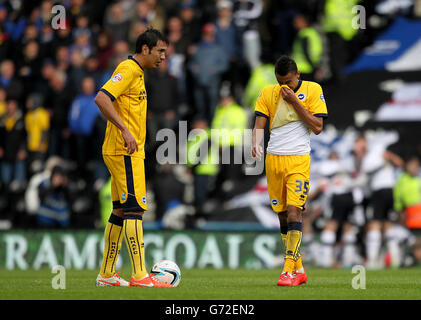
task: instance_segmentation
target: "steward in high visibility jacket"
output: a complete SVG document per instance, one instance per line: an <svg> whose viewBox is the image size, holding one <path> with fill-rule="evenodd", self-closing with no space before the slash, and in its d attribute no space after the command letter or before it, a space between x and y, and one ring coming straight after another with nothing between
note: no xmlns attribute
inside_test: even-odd
<svg viewBox="0 0 421 320"><path fill-rule="evenodd" d="M220 133L223 132L225 137L220 137L223 139L219 139L219 147L229 147L242 146L243 140L244 129L248 128L248 116L246 112L243 107L236 103L232 97L228 96L221 99L221 103L217 107L212 123L212 130Z"/></svg>
<svg viewBox="0 0 421 320"><path fill-rule="evenodd" d="M253 110L256 103L258 97L263 88L269 85L273 84L277 82L275 75L275 69L273 64L262 64L252 70L251 75L246 86L245 91L244 101L243 102L246 107Z"/></svg>
<svg viewBox="0 0 421 320"><path fill-rule="evenodd" d="M212 145L211 133L205 120L196 120L193 125L192 131L190 132L186 150L187 167L189 167L193 175L194 195L194 205L196 218L202 215L203 206L208 199L209 189L211 183L211 179L217 175L219 170L219 149L217 145L215 146Z"/></svg>
<svg viewBox="0 0 421 320"><path fill-rule="evenodd" d="M358 30L354 28L352 22L355 17L355 15L352 10L354 6L358 4L361 0L326 0L325 5L324 13L324 17L322 21L322 26L323 32L328 33L338 33L344 40L348 41L352 39L356 34Z"/></svg>
<svg viewBox="0 0 421 320"><path fill-rule="evenodd" d="M307 19L302 15L297 15L294 19L294 24L298 31L292 49L292 57L295 61L300 72L303 76L308 75L311 77L304 80L314 80L314 74L316 70L320 68L323 50L322 38L316 30L308 25Z"/></svg>
<svg viewBox="0 0 421 320"><path fill-rule="evenodd" d="M394 209L398 212L404 212L406 216L406 226L412 229L421 228L421 179L418 175L419 169L419 160L416 158L410 158L406 165L406 171L399 178L394 188Z"/></svg>

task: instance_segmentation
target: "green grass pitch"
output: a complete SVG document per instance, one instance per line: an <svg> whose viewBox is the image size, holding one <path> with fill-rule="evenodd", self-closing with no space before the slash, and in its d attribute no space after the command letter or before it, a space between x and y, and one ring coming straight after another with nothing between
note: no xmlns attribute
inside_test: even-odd
<svg viewBox="0 0 421 320"><path fill-rule="evenodd" d="M339 300L417 299L421 299L421 268L413 268L394 270L366 271L366 289L360 289L356 290L352 288L352 280L356 275L349 270L308 268L307 272L309 279L307 284L297 287L277 287L276 282L280 274L280 270L249 270L243 269L235 270L225 269L221 270L207 269L200 269L182 270L182 279L180 285L175 288L127 288L95 287L96 270L66 270L66 290L52 289L52 280L55 275L48 269L24 271L10 271L0 268L0 300L40 300L160 300L282 300L286 299L297 300ZM130 270L122 270L121 277L128 279L130 275Z"/></svg>

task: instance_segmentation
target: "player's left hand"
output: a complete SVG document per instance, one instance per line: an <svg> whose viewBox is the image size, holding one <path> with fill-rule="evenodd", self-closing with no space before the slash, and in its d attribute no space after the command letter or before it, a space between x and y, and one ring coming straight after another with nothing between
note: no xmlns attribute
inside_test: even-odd
<svg viewBox="0 0 421 320"><path fill-rule="evenodd" d="M282 87L281 89L281 93L284 100L289 103L291 104L297 100L297 99L294 93L291 89L286 87Z"/></svg>

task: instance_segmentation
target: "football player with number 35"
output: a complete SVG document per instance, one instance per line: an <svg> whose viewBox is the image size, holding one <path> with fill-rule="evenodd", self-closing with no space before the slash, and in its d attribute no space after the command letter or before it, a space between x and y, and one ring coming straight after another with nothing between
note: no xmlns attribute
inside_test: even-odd
<svg viewBox="0 0 421 320"><path fill-rule="evenodd" d="M252 152L253 158L261 159L263 153L262 142L264 129L269 118L269 124L270 134L265 162L269 196L271 201L272 208L279 216L282 239L285 249L285 261L283 270L277 284L279 286L295 286L306 282L307 278L302 262L299 250L302 237L302 221L301 216L309 191L310 161L310 133L319 134L323 128L323 122L327 115L327 108L321 86L314 82L300 80L300 73L294 60L287 56L281 56L275 63L275 73L278 83L264 88L257 100L255 110L256 118L253 131Z"/></svg>

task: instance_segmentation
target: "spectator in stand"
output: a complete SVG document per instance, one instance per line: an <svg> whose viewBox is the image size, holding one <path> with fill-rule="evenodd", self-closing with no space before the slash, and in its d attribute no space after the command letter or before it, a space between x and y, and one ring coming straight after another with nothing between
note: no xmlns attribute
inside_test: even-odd
<svg viewBox="0 0 421 320"><path fill-rule="evenodd" d="M135 49L136 41L138 36L144 32L146 30L147 26L144 22L140 21L135 21L131 26L129 36L129 45L131 49L131 51L134 51Z"/></svg>
<svg viewBox="0 0 421 320"><path fill-rule="evenodd" d="M93 54L86 58L85 63L85 76L87 76L92 77L95 83L95 89L100 89L99 83L101 82L102 75L100 71L98 69L98 59L96 55Z"/></svg>
<svg viewBox="0 0 421 320"><path fill-rule="evenodd" d="M81 177L85 176L89 173L85 172L86 165L90 159L90 151L94 147L91 145L92 141L91 137L93 132L93 128L96 120L100 112L94 101L96 90L94 78L88 76L83 79L82 84L82 93L76 97L71 106L68 117L68 124L70 131L75 137L77 149L77 162Z"/></svg>
<svg viewBox="0 0 421 320"><path fill-rule="evenodd" d="M69 21L71 25L75 25L78 16L83 15L89 16L93 24L99 23L102 21L102 17L106 6L105 2L110 3L106 0L98 0L94 2L90 1L80 0L71 0L70 6L68 11L70 17Z"/></svg>
<svg viewBox="0 0 421 320"><path fill-rule="evenodd" d="M71 58L70 51L68 46L62 46L58 48L57 49L55 56L55 64L57 69L62 71L65 73L69 72L71 62ZM83 55L81 51L82 57Z"/></svg>
<svg viewBox="0 0 421 320"><path fill-rule="evenodd" d="M178 15L182 21L183 25L183 38L185 38L189 44L194 44L200 41L201 35L201 25L193 4L191 0L180 4L179 9Z"/></svg>
<svg viewBox="0 0 421 320"><path fill-rule="evenodd" d="M197 119L205 119L209 124L212 121L219 98L219 93L222 75L228 68L228 58L223 48L215 42L215 33L216 29L213 24L208 23L203 26L202 31L202 41L198 44L195 52L192 56L188 66L194 80L194 85L193 89L195 106L197 111L196 116Z"/></svg>
<svg viewBox="0 0 421 320"><path fill-rule="evenodd" d="M46 57L50 58L54 57L53 47L53 43L54 37L55 36L54 31L51 26L51 24L47 23L42 26L42 30L41 30L39 42L40 44L40 54L42 57Z"/></svg>
<svg viewBox="0 0 421 320"><path fill-rule="evenodd" d="M63 166L63 160L58 157L49 157L46 161L42 171L37 173L33 174L29 180L27 188L26 188L24 197L25 199L25 204L26 210L28 214L33 215L37 213L39 209L40 205L39 188L40 184L47 180L50 180L52 169L57 166Z"/></svg>
<svg viewBox="0 0 421 320"><path fill-rule="evenodd" d="M124 41L128 41L128 37L130 29L130 22L127 17L125 17L123 9L120 2L116 2L111 5L110 9L109 14L105 19L105 27L111 32L112 36L114 42L122 40Z"/></svg>
<svg viewBox="0 0 421 320"><path fill-rule="evenodd" d="M14 191L22 189L24 187L26 180L26 174L25 161L27 157L25 129L23 115L17 100L8 98L6 105L6 112L0 119L0 148L1 170L1 179L2 183Z"/></svg>
<svg viewBox="0 0 421 320"><path fill-rule="evenodd" d="M39 185L38 190L40 204L36 215L38 226L44 228L67 228L70 224L70 203L68 187L68 178L63 168L59 166L55 166L52 170L51 177L46 179Z"/></svg>
<svg viewBox="0 0 421 320"><path fill-rule="evenodd" d="M162 32L164 31L165 23L167 16L166 18L166 13L164 7L157 1L159 0L145 0L148 5L149 9L149 16L151 17L150 22L149 24L153 26L154 28L159 30Z"/></svg>
<svg viewBox="0 0 421 320"><path fill-rule="evenodd" d="M233 15L234 21L239 30L241 37L243 52L244 57L248 65L251 70L260 64L260 57L262 49L260 42L260 36L258 30L258 21L262 14L263 10L263 0L234 0Z"/></svg>
<svg viewBox="0 0 421 320"><path fill-rule="evenodd" d="M33 40L28 42L24 48L23 56L22 60L18 61L17 69L17 73L22 81L23 87L23 91L24 95L22 99L26 98L28 94L32 90L34 83L36 83L40 80L41 74L41 69L42 57L40 54L39 45L37 41Z"/></svg>
<svg viewBox="0 0 421 320"><path fill-rule="evenodd" d="M81 14L76 17L76 25L73 29L72 31L72 35L73 39L76 39L79 35L83 34L87 35L91 40L92 34L91 28L89 28L89 17L83 14Z"/></svg>
<svg viewBox="0 0 421 320"><path fill-rule="evenodd" d="M65 28L56 30L54 39L53 40L51 45L52 47L52 52L57 52L58 48L63 47L61 46L67 47L71 45L72 45L73 41L71 25L70 25L69 21L66 20L66 24Z"/></svg>
<svg viewBox="0 0 421 320"><path fill-rule="evenodd" d="M180 101L180 99L177 87L177 80L168 73L168 63L165 59L156 70L152 70L148 75L147 89L148 95L148 130L151 138L154 139L158 130L165 128L173 129L176 123L178 108Z"/></svg>
<svg viewBox="0 0 421 320"><path fill-rule="evenodd" d="M27 44L33 41L37 42L38 44L39 38L39 33L35 25L34 24L30 24L26 26L26 27L23 35L16 44L14 53L14 57L17 57L18 59L22 59L24 54L24 51Z"/></svg>
<svg viewBox="0 0 421 320"><path fill-rule="evenodd" d="M185 66L187 55L188 48L190 44L188 39L183 36L184 33L182 20L179 17L175 16L168 19L166 30L167 28L167 38L169 41L169 45L167 49L167 57L169 69L169 73L173 76L178 80L178 87L181 99L183 100L183 102L187 100L186 93L186 77Z"/></svg>
<svg viewBox="0 0 421 320"><path fill-rule="evenodd" d="M80 50L82 54L83 57L86 58L90 56L93 52L93 48L90 42L90 38L88 34L89 33L83 32L85 33L79 33L75 38L74 44L69 47L71 53L74 50Z"/></svg>
<svg viewBox="0 0 421 320"><path fill-rule="evenodd" d="M41 76L38 82L34 84L33 85L33 91L40 93L44 98L46 98L50 89L49 83L51 78L55 72L56 70L53 62L52 59L45 59L43 63L41 69Z"/></svg>
<svg viewBox="0 0 421 320"><path fill-rule="evenodd" d="M120 62L127 58L130 52L128 42L126 41L121 40L121 41L114 42L114 50L115 54L113 58L113 60L114 60L112 64L113 66L117 66Z"/></svg>
<svg viewBox="0 0 421 320"><path fill-rule="evenodd" d="M155 172L155 153L160 144L160 143L156 141L156 136L159 130L166 128L171 129L175 129L177 124L178 114L178 110L180 102L180 98L177 85L177 80L168 73L168 63L166 58L156 70L152 70L147 74L148 80L146 86L146 90L148 94L148 115L147 138L147 147L146 149L150 156L146 156L146 171L150 173L152 179Z"/></svg>
<svg viewBox="0 0 421 320"><path fill-rule="evenodd" d="M67 85L67 76L62 70L55 70L49 80L49 93L47 94L45 106L51 115L50 148L50 155L56 155L69 160L70 152L70 144L69 146L70 131L68 127L68 121L67 121L69 109L73 98L73 88Z"/></svg>
<svg viewBox="0 0 421 320"><path fill-rule="evenodd" d="M225 50L229 58L229 67L222 77L222 81L229 81L231 86L230 90L232 91L236 100L240 101L241 95L241 85L243 81L242 79L241 66L242 65L241 42L239 31L234 23L232 16L232 2L229 0L222 0L217 2L217 17L215 22L216 30L215 38L217 43Z"/></svg>
<svg viewBox="0 0 421 320"><path fill-rule="evenodd" d="M106 31L103 31L98 34L96 46L97 50L96 54L98 58L98 70L101 72L105 71L108 67L112 57L114 53L113 45L110 32Z"/></svg>
<svg viewBox="0 0 421 320"><path fill-rule="evenodd" d="M40 171L46 158L48 149L48 140L50 125L50 118L47 110L43 106L43 96L37 93L31 93L26 100L26 105L27 111L24 119L25 121L25 127L27 135L28 165L29 163L30 174Z"/></svg>
<svg viewBox="0 0 421 320"><path fill-rule="evenodd" d="M71 85L75 90L75 91L79 93L81 89L81 84L83 79L86 74L86 71L84 67L85 63L85 59L82 54L80 50L76 49L71 54L71 66L69 72L68 71L69 82Z"/></svg>
<svg viewBox="0 0 421 320"><path fill-rule="evenodd" d="M159 5L157 5L157 0L141 0L137 2L135 11L136 13L132 21L132 25L137 22L140 22L147 26L151 26L162 32L165 25L165 13Z"/></svg>
<svg viewBox="0 0 421 320"><path fill-rule="evenodd" d="M0 61L4 61L5 59L9 58L12 47L12 42L11 42L9 34L4 31L4 27L0 24ZM1 14L1 10L0 12Z"/></svg>
<svg viewBox="0 0 421 320"><path fill-rule="evenodd" d="M25 16L19 13L19 8L10 8L9 6L10 12L3 2L0 6L1 13L0 14L1 18L0 19L1 24L4 26L5 30L9 35L12 41L14 42L18 41L21 37L24 31L27 20Z"/></svg>
<svg viewBox="0 0 421 320"><path fill-rule="evenodd" d="M3 116L6 112L6 100L7 96L6 91L5 89L0 87L0 117Z"/></svg>
<svg viewBox="0 0 421 320"><path fill-rule="evenodd" d="M42 24L46 23L50 23L54 15L52 11L52 9L54 5L54 1L52 0L43 0L40 7L39 12L38 19L37 19L38 24L37 24L39 28L40 28Z"/></svg>
<svg viewBox="0 0 421 320"><path fill-rule="evenodd" d="M15 77L15 63L11 60L5 60L1 63L0 70L0 87L5 88L8 98L13 99L20 101L23 91L23 86L20 80Z"/></svg>
<svg viewBox="0 0 421 320"><path fill-rule="evenodd" d="M191 43L190 43L188 38L184 37L183 22L178 16L174 16L169 19L167 23L167 36L169 41L174 47L175 53L179 54L186 55L188 47Z"/></svg>

